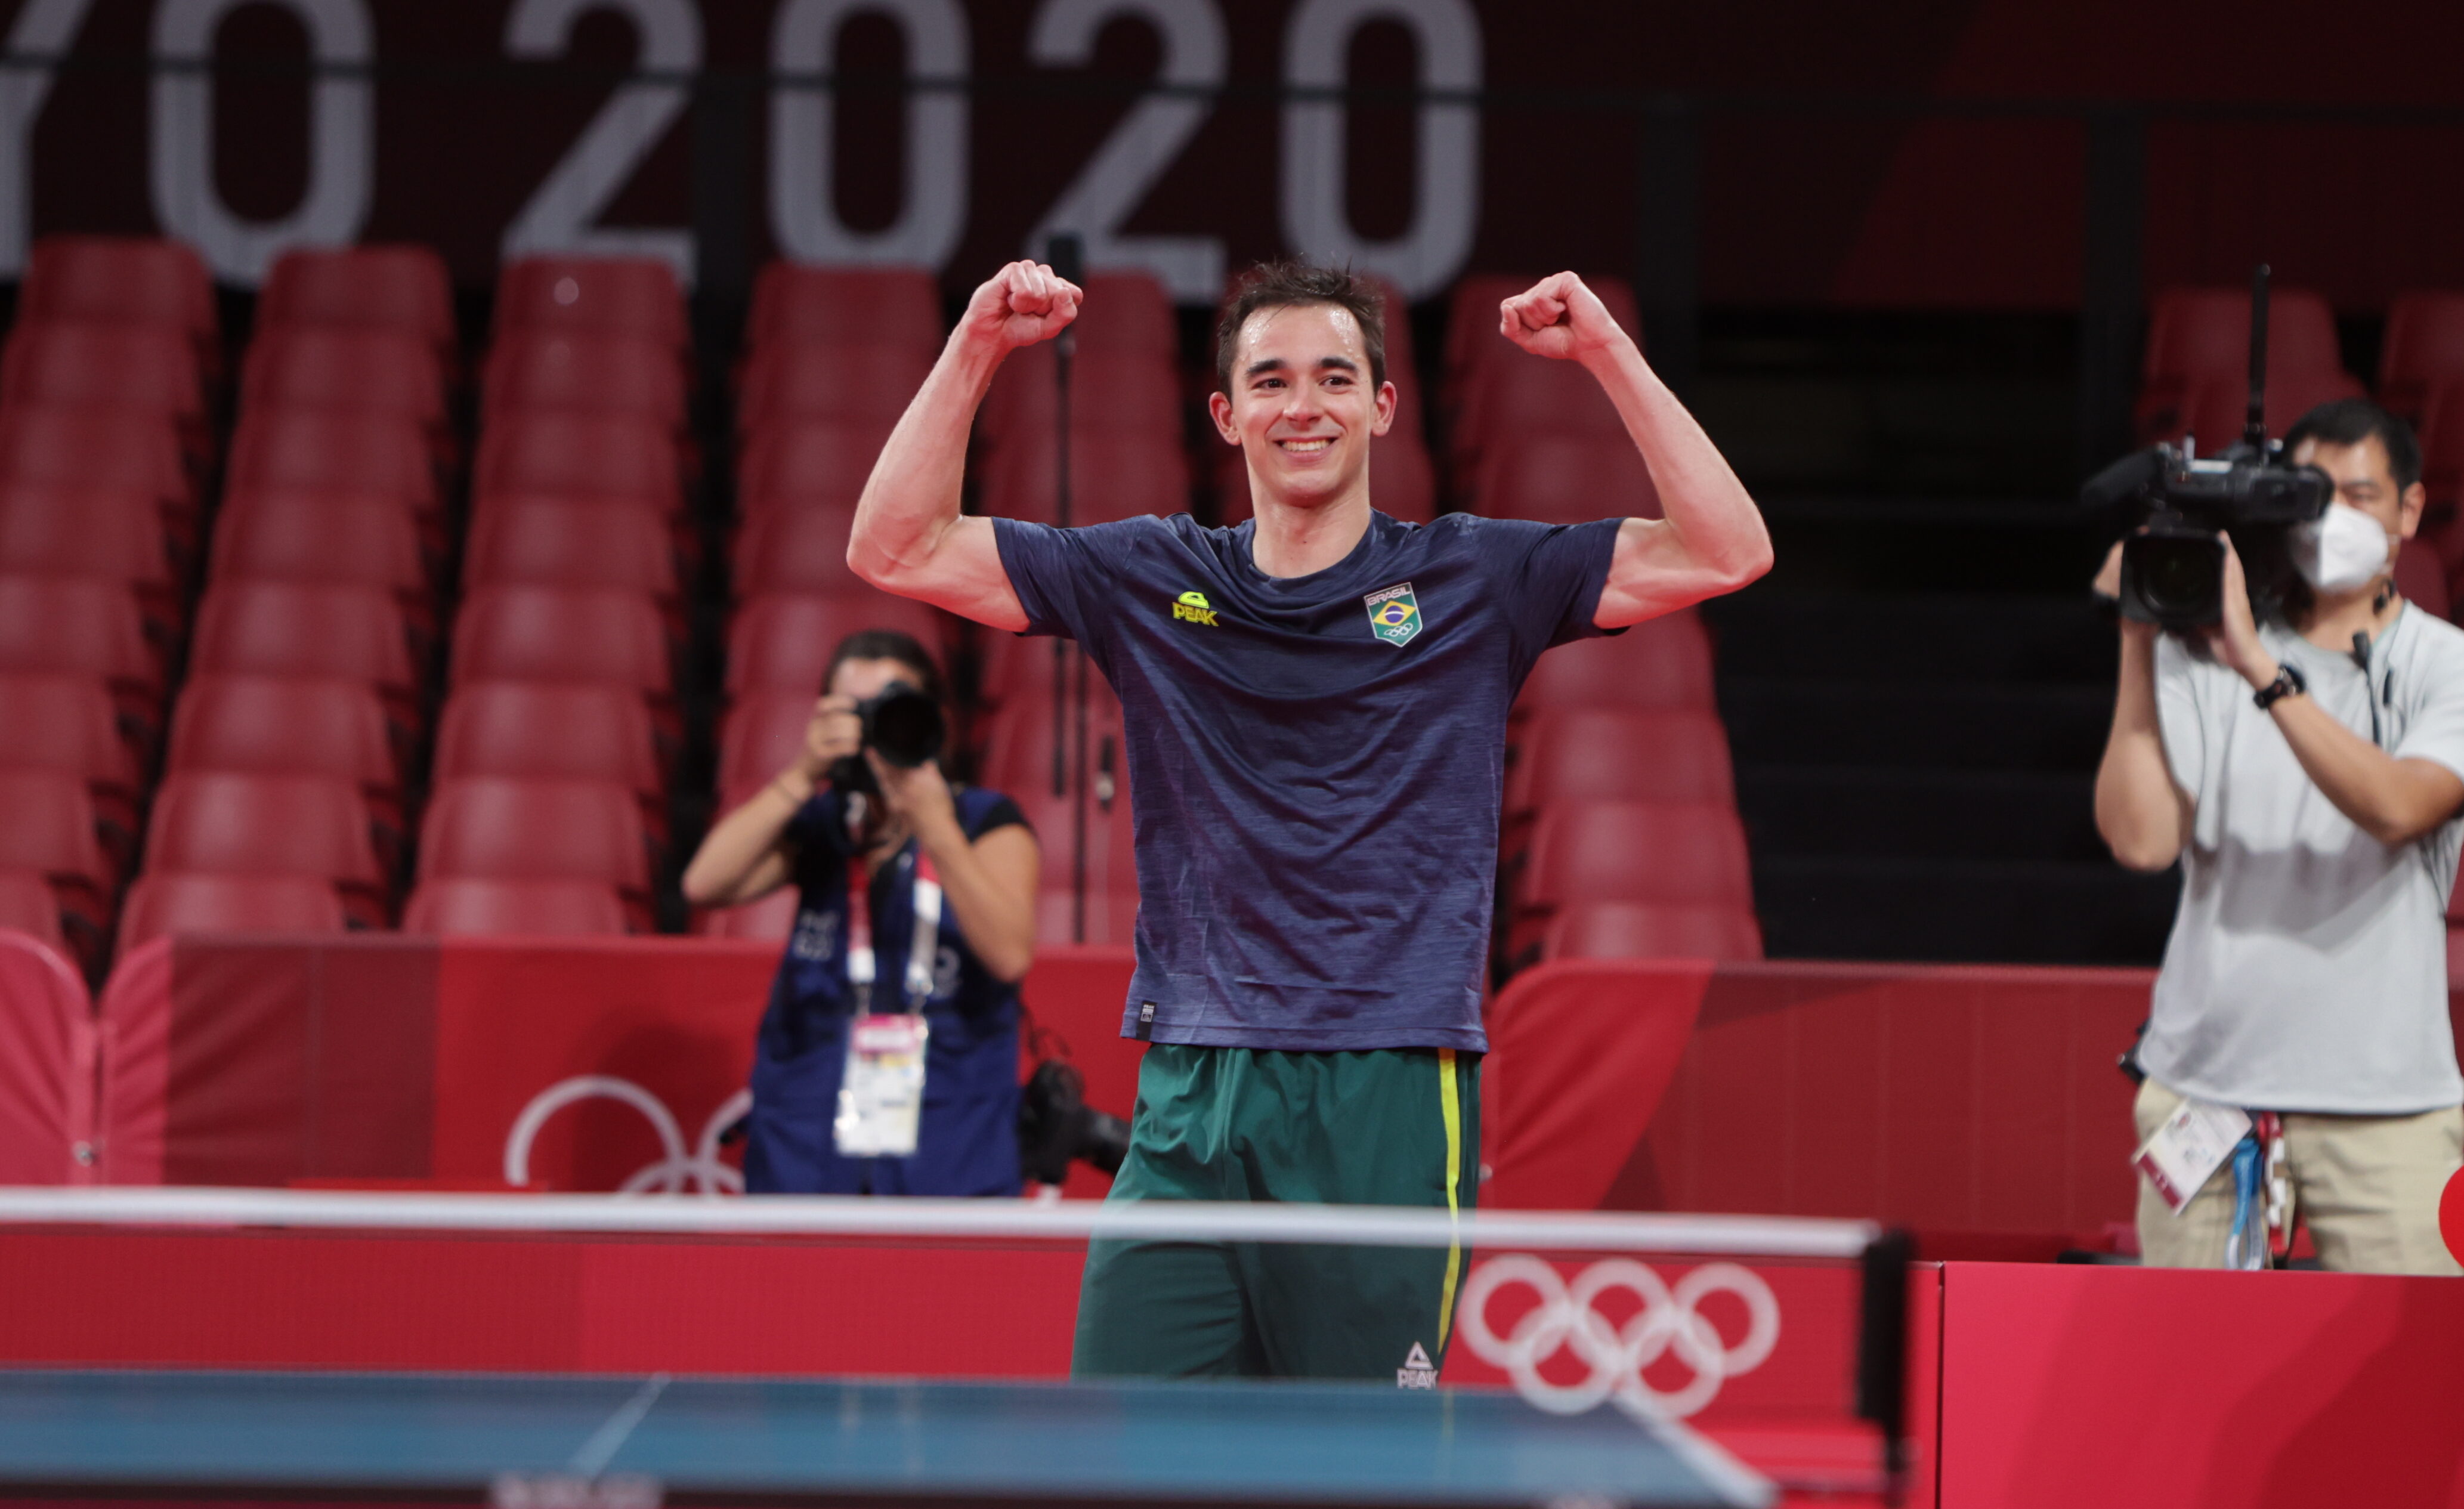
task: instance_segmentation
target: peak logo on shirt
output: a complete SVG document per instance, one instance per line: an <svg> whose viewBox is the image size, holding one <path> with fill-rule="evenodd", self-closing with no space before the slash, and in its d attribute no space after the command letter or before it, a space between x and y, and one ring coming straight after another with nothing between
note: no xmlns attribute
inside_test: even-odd
<svg viewBox="0 0 2464 1509"><path fill-rule="evenodd" d="M1173 607L1173 617L1177 620L1211 626L1221 626L1217 615L1201 592L1192 590L1181 593Z"/></svg>
<svg viewBox="0 0 2464 1509"><path fill-rule="evenodd" d="M1406 582L1365 595L1364 600L1375 638L1399 647L1415 638L1423 625L1411 582Z"/></svg>

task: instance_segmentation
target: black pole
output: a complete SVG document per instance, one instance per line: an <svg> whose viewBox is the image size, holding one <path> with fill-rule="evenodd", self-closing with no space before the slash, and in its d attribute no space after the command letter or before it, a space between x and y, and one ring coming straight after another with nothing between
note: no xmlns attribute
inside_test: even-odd
<svg viewBox="0 0 2464 1509"><path fill-rule="evenodd" d="M2254 269L2252 284L2251 339L2249 358L2249 385L2244 440L2254 450L2263 454L2268 441L2264 404L2265 398L2271 268L2262 262Z"/></svg>
<svg viewBox="0 0 2464 1509"><path fill-rule="evenodd" d="M2145 117L2132 111L2106 108L2086 120L2086 169L2079 362L2079 464L2081 476L2091 476L2133 448L2132 420L2142 313L2145 135Z"/></svg>
<svg viewBox="0 0 2464 1509"><path fill-rule="evenodd" d="M1072 941L1084 944L1087 936L1088 825L1086 767L1089 728L1084 647L1065 659L1061 642L1056 639L1056 716L1054 733L1056 794L1061 791L1065 764L1069 764L1072 834ZM1076 338L1074 327L1065 329L1055 341L1056 412L1056 523L1064 529L1073 525L1073 498L1071 481L1071 366ZM1074 284L1083 280L1083 246L1078 235L1063 231L1047 241L1047 263L1057 274ZM1064 753L1065 722L1074 723L1074 760ZM1067 685L1074 670L1074 687ZM1074 705L1074 718L1067 716Z"/></svg>
<svg viewBox="0 0 2464 1509"><path fill-rule="evenodd" d="M1691 398L1700 363L1700 278L1702 138L1700 105L1683 96L1655 98L1639 121L1636 235L1636 294L1642 329L1635 334L1655 372L1682 399Z"/></svg>
<svg viewBox="0 0 2464 1509"><path fill-rule="evenodd" d="M1881 1436L1884 1499L1893 1505L1901 1502L1905 1486L1909 1272L1916 1254L1912 1235L1894 1229L1883 1233L1867 1246L1861 1258L1860 1319L1856 1367L1856 1405L1858 1416L1875 1425Z"/></svg>

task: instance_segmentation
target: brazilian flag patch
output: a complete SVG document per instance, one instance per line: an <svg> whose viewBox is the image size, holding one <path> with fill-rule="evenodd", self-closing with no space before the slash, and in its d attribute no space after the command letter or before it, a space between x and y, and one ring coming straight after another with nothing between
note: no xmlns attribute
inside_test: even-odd
<svg viewBox="0 0 2464 1509"><path fill-rule="evenodd" d="M1369 594L1364 599L1373 632L1377 639L1397 646L1407 644L1420 632L1422 620L1411 583L1406 582Z"/></svg>

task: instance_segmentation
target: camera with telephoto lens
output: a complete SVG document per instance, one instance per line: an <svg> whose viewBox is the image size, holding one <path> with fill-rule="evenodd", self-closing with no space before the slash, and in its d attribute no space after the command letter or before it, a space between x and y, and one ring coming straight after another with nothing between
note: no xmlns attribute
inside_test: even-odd
<svg viewBox="0 0 2464 1509"><path fill-rule="evenodd" d="M1117 1174L1130 1147L1130 1126L1125 1121L1087 1105L1083 1075L1066 1060L1048 1058L1039 1062L1022 1089L1018 1125L1022 1170L1025 1181L1056 1186L1065 1182L1072 1160L1083 1160L1107 1174Z"/></svg>
<svg viewBox="0 0 2464 1509"><path fill-rule="evenodd" d="M2197 457L2190 443L2158 446L2123 458L2090 480L2082 490L2082 502L2110 515L2136 516L2140 526L2123 544L2120 610L2125 617L2177 630L2219 623L2222 617L2226 535L2242 560L2251 597L2262 609L2282 602L2295 576L2288 540L2292 527L2321 518L2333 499L2333 482L2321 470L2286 465L2280 445L2265 439L2264 402L2268 268L2262 264L2254 273L2249 400L2244 436L2214 458Z"/></svg>
<svg viewBox="0 0 2464 1509"><path fill-rule="evenodd" d="M892 681L871 697L859 702L853 711L860 721L862 748L877 753L886 764L902 769L914 769L937 757L945 744L946 729L942 711L936 700L906 681ZM827 773L829 782L844 791L870 793L876 789L869 766L860 754L834 760Z"/></svg>

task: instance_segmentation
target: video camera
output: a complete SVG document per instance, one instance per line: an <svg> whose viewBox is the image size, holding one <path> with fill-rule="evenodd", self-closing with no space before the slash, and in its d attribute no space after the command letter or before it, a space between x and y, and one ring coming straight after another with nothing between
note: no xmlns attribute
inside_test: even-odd
<svg viewBox="0 0 2464 1509"><path fill-rule="evenodd" d="M906 681L891 681L873 696L858 703L854 711L862 728L862 748L878 753L887 765L911 770L937 757L945 744L946 727L942 710L936 700ZM869 766L860 754L835 760L826 774L830 783L844 791L872 793L876 788Z"/></svg>
<svg viewBox="0 0 2464 1509"><path fill-rule="evenodd" d="M2242 560L2253 598L2259 604L2280 603L2293 574L2286 537L2291 527L2321 517L2333 497L2333 483L2320 469L2285 465L2280 445L2266 439L2264 398L2269 268L2261 263L2254 273L2248 406L2244 436L2213 459L2198 458L2191 439L2133 453L2095 475L2082 489L2082 502L2108 514L2136 514L2144 524L2123 542L2119 603L2123 616L2176 630L2218 623L2223 609L2224 533Z"/></svg>

